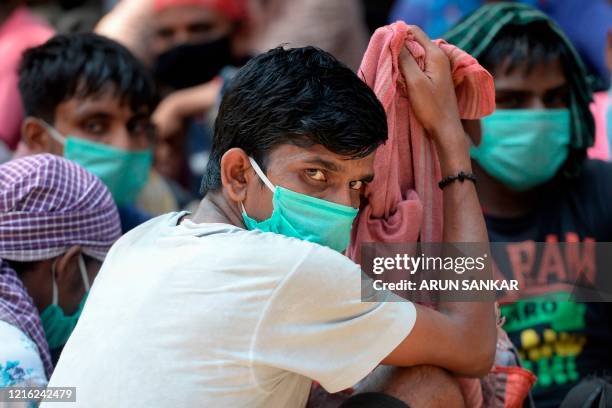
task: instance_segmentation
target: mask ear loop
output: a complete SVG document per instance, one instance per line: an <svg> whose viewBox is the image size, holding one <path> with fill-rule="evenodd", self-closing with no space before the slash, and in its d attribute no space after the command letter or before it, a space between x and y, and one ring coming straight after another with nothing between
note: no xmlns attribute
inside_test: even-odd
<svg viewBox="0 0 612 408"><path fill-rule="evenodd" d="M269 189L273 192L274 192L276 187L275 187L263 172L256 162L252 157L249 157L249 160L254 170L259 177ZM241 202L241 207L243 214L247 215L243 202Z"/></svg>
<svg viewBox="0 0 612 408"><path fill-rule="evenodd" d="M79 257L78 262L83 282L85 289L86 292L89 292L90 288L90 284L87 272L86 264L85 263L82 254L79 254Z"/></svg>
<svg viewBox="0 0 612 408"><path fill-rule="evenodd" d="M63 145L65 145L66 141L65 137L62 136L59 131L49 124L44 120L36 117L36 121L44 127L55 141Z"/></svg>
<svg viewBox="0 0 612 408"><path fill-rule="evenodd" d="M249 160L253 168L258 176L271 191L274 192L276 187L273 185L252 157L249 157Z"/></svg>
<svg viewBox="0 0 612 408"><path fill-rule="evenodd" d="M56 264L58 259L57 258L53 261L52 266L52 304L54 305L58 305L58 289L55 276L56 274Z"/></svg>

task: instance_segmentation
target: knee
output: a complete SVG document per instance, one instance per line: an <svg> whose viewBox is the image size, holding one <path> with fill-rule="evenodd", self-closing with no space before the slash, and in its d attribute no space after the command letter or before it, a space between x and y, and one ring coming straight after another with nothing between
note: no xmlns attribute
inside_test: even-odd
<svg viewBox="0 0 612 408"><path fill-rule="evenodd" d="M420 408L424 407L431 408L463 408L465 404L459 385L456 379L446 371L440 368L432 366L416 366L418 367L398 368L392 379L385 388L384 392L397 398L405 402L412 408Z"/></svg>

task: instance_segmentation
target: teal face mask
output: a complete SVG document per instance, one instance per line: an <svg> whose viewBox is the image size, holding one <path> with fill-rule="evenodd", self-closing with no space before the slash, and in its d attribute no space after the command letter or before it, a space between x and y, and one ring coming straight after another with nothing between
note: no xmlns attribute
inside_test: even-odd
<svg viewBox="0 0 612 408"><path fill-rule="evenodd" d="M79 255L79 267L86 292L85 296L82 299L76 312L69 316L66 316L61 308L58 304L58 290L55 275L55 261L52 266L52 275L53 297L52 304L43 310L40 316L47 341L51 350L62 347L67 341L75 327L82 311L90 288L90 285L85 264L81 255Z"/></svg>
<svg viewBox="0 0 612 408"><path fill-rule="evenodd" d="M148 149L139 151L130 151L116 148L105 144L93 142L79 137L69 136L65 138L53 127L45 123L43 124L53 138L64 145L64 157L80 165L101 179L110 191L116 204L120 206L133 203L148 180L152 164L152 151Z"/></svg>
<svg viewBox="0 0 612 408"><path fill-rule="evenodd" d="M527 110L501 109L496 111L491 115L482 119L482 138L480 144L471 148L471 155L487 173L515 191L524 191L551 180L567 158L569 152L570 136L570 113L568 109Z"/></svg>
<svg viewBox="0 0 612 408"><path fill-rule="evenodd" d="M273 212L269 219L258 221L248 216L243 205L242 214L245 225L249 230L257 229L267 232L272 232L320 244L340 252L344 251L348 246L350 239L350 233L353 222L358 213L358 209L324 200L307 195L295 192L279 186L274 186L252 158L249 158L254 169L260 178L273 193Z"/></svg>

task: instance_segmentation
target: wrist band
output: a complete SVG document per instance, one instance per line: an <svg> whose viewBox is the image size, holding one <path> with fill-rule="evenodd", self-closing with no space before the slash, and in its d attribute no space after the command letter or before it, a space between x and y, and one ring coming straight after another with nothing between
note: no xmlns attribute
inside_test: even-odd
<svg viewBox="0 0 612 408"><path fill-rule="evenodd" d="M462 171L460 171L457 175L449 176L442 179L438 184L440 189L442 189L451 183L458 180L458 181L463 182L465 181L463 180L469 180L475 183L476 183L476 178L475 174L471 173L466 173Z"/></svg>

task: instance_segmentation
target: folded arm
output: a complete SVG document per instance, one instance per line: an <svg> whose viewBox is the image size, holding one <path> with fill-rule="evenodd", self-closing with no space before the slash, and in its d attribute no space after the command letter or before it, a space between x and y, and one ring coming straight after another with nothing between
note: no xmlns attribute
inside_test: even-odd
<svg viewBox="0 0 612 408"><path fill-rule="evenodd" d="M383 360L383 364L410 366L425 364L438 366L465 376L483 376L488 372L494 359L496 336L494 302L440 302L437 311L417 305L417 319L413 329L400 345ZM434 142L440 162L442 177L457 175L460 171L472 173L469 151L469 144L461 126L449 61L445 54L419 29L412 26L415 38L426 50L425 71L421 70L408 50L404 49L400 57L400 65L406 81L415 114ZM488 243L488 238L485 224L474 184L470 181L460 182L456 181L443 188L444 216L444 243Z"/></svg>

